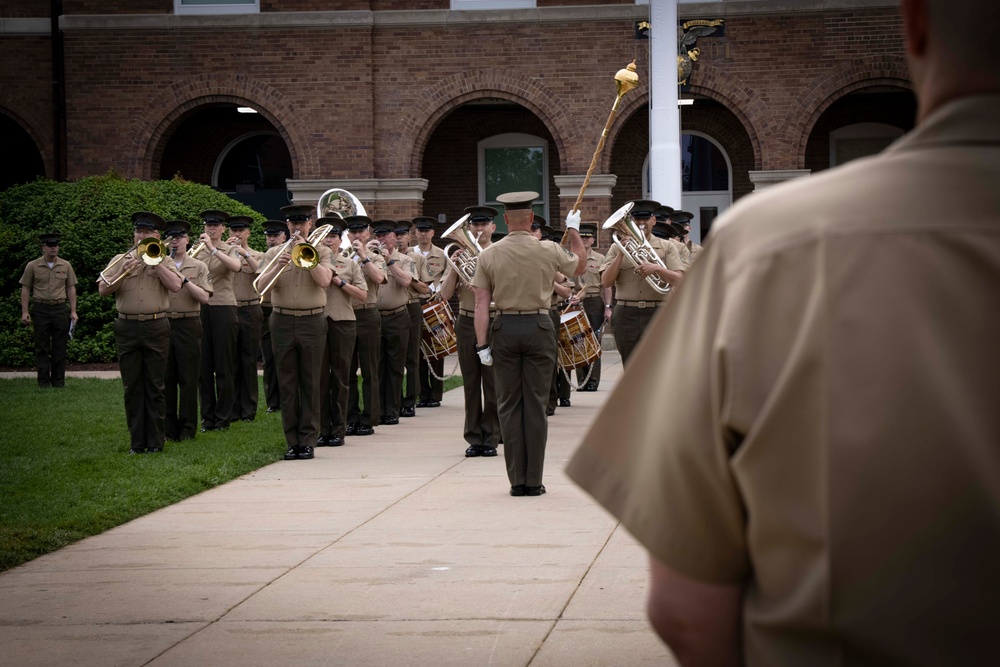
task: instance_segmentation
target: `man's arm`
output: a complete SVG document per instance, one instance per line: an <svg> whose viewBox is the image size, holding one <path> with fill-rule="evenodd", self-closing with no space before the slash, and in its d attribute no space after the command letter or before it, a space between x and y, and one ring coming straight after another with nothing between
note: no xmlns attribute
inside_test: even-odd
<svg viewBox="0 0 1000 667"><path fill-rule="evenodd" d="M651 624L664 642L668 645L680 664L686 667L725 667L742 665L742 658L740 634L743 586L737 585L710 584L687 577L650 555L651 582L647 611Z"/></svg>
<svg viewBox="0 0 1000 667"><path fill-rule="evenodd" d="M620 272L622 263L625 255L615 246L616 254L609 263L605 265L601 272L601 277L602 287L609 289L615 285ZM612 252L609 249L609 254Z"/></svg>
<svg viewBox="0 0 1000 667"><path fill-rule="evenodd" d="M76 311L77 301L77 294L75 285L71 285L66 288L68 301L70 308L70 318L73 322L78 321L78 316Z"/></svg>
<svg viewBox="0 0 1000 667"><path fill-rule="evenodd" d="M21 318L22 322L27 325L31 323L29 308L30 289L28 285L22 285L21 292L21 312L22 310Z"/></svg>
<svg viewBox="0 0 1000 667"><path fill-rule="evenodd" d="M183 286L183 277L176 269L171 262L162 262L155 266L155 271L161 283L171 292L179 292Z"/></svg>
<svg viewBox="0 0 1000 667"><path fill-rule="evenodd" d="M564 233L568 236L569 240L570 251L576 256L578 261L576 269L573 274L574 277L580 276L586 273L588 260L587 255L587 251L577 229L570 228Z"/></svg>
<svg viewBox="0 0 1000 667"><path fill-rule="evenodd" d="M490 304L492 300L492 290L483 288L479 288L473 287L475 295L475 308L474 321L477 344L481 348L489 343L489 319Z"/></svg>

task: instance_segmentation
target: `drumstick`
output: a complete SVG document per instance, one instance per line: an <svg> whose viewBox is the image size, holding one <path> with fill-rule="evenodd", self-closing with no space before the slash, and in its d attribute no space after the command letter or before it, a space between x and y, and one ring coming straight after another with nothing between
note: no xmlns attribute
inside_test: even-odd
<svg viewBox="0 0 1000 667"><path fill-rule="evenodd" d="M587 288L584 285L577 294L572 296L570 299L574 298L578 300L583 296ZM579 304L568 303L568 304L561 314L565 314L572 307L578 306Z"/></svg>

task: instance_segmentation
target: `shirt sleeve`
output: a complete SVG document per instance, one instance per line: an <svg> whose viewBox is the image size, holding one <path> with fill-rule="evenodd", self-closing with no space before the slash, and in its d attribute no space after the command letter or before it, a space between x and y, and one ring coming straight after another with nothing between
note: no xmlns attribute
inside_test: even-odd
<svg viewBox="0 0 1000 667"><path fill-rule="evenodd" d="M493 290L492 273L492 259L493 253L488 252L488 247L484 252L480 253L476 266L476 272L473 278L472 286L483 289Z"/></svg>
<svg viewBox="0 0 1000 667"><path fill-rule="evenodd" d="M78 281L77 277L73 268L71 264L67 262L67 278L66 287L72 287L77 285Z"/></svg>
<svg viewBox="0 0 1000 667"><path fill-rule="evenodd" d="M350 274L350 284L363 290L367 291L368 287L362 269L358 263L351 260L349 260L351 269Z"/></svg>
<svg viewBox="0 0 1000 667"><path fill-rule="evenodd" d="M676 300L652 322L630 361L626 379L617 386L567 467L567 474L615 516L658 559L687 576L707 582L732 584L744 582L750 570L746 541L745 510L729 462L737 446L725 426L726 397L726 357L719 333L726 314L726 282L722 260L707 251Z"/></svg>
<svg viewBox="0 0 1000 667"><path fill-rule="evenodd" d="M211 295L213 292L213 286L211 282L209 272L206 264L201 263L197 271L194 281L197 286L203 289Z"/></svg>
<svg viewBox="0 0 1000 667"><path fill-rule="evenodd" d="M22 286L26 286L30 288L33 283L33 262L29 262L26 266L22 275L19 282Z"/></svg>
<svg viewBox="0 0 1000 667"><path fill-rule="evenodd" d="M614 260L621 253L617 246L618 245L612 245L604 257L599 268L599 272L603 273Z"/></svg>

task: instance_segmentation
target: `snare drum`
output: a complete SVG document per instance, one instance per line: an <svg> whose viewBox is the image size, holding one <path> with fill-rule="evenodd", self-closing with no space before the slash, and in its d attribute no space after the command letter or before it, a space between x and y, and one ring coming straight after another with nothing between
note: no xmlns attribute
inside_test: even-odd
<svg viewBox="0 0 1000 667"><path fill-rule="evenodd" d="M580 367L590 365L597 361L601 355L601 347L585 313L582 309L564 312L560 317L560 323L558 335L558 365L567 372Z"/></svg>
<svg viewBox="0 0 1000 667"><path fill-rule="evenodd" d="M448 303L439 298L427 302L422 308L423 320L423 329L421 341L421 349L425 358L433 360L443 359L450 354L456 353L458 348L454 323L455 319Z"/></svg>

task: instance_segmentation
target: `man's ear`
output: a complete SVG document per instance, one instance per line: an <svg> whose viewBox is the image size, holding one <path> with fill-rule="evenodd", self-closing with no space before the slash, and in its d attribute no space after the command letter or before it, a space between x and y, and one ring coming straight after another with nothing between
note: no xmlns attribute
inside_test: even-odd
<svg viewBox="0 0 1000 667"><path fill-rule="evenodd" d="M928 9L926 0L901 0L900 9L903 21L903 28L907 54L921 59L926 54L928 35Z"/></svg>

